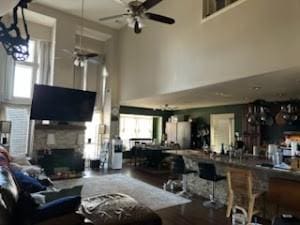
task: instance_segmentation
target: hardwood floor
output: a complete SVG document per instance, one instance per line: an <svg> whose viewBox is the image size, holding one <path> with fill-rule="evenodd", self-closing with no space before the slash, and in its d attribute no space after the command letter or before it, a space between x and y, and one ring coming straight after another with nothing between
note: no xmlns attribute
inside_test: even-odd
<svg viewBox="0 0 300 225"><path fill-rule="evenodd" d="M227 225L231 224L231 219L226 219L226 209L224 208L217 210L204 208L202 205L204 199L199 197L193 197L191 203L164 209L157 211L157 213L161 216L164 225ZM89 170L85 172L87 177L94 176L100 176L106 174L122 173L127 175L158 187L162 187L163 183L168 179L168 175L164 175L150 174L139 170L133 167L127 167L120 171L101 171L103 170L95 171L91 171Z"/></svg>

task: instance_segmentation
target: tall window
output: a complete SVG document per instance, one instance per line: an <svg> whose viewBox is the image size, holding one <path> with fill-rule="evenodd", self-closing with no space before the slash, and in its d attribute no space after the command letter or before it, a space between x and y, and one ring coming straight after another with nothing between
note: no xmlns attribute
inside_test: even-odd
<svg viewBox="0 0 300 225"><path fill-rule="evenodd" d="M30 40L29 45L29 56L27 60L23 62L15 62L14 72L13 79L12 95L13 99L17 100L20 102L25 101L31 99L32 92L33 86L37 78L38 64L38 60L36 50L36 42Z"/></svg>
<svg viewBox="0 0 300 225"><path fill-rule="evenodd" d="M147 138L152 139L153 137L153 117L151 116L147 116L131 115L121 114L120 117L120 136L127 150L128 148L129 150L130 146L129 139L134 138Z"/></svg>
<svg viewBox="0 0 300 225"><path fill-rule="evenodd" d="M8 103L11 103L5 107L5 111L6 119L12 122L12 126L10 144L10 151L12 155L23 154L27 153L29 140L29 124L30 107L34 83L36 82L39 67L37 49L35 41L29 41L29 56L27 60L23 62L14 62L13 73L10 79L10 86L9 90L10 99Z"/></svg>
<svg viewBox="0 0 300 225"><path fill-rule="evenodd" d="M101 122L100 120L101 118L101 114L99 111L95 111L91 122L86 122L85 138L84 153L84 158L93 160L95 159L99 159L100 151L99 131L99 127Z"/></svg>

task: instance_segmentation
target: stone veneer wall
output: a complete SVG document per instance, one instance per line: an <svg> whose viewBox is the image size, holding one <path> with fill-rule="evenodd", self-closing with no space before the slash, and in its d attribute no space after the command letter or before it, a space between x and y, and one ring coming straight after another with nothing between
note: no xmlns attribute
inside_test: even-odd
<svg viewBox="0 0 300 225"><path fill-rule="evenodd" d="M34 138L34 142L33 147L34 151L38 150L42 150L45 149L46 145L47 137L48 134L55 134L56 142L55 146L51 146L51 148L56 149L78 148L80 147L77 143L77 139L79 134L84 134L84 131L72 130L36 130L35 133Z"/></svg>
<svg viewBox="0 0 300 225"><path fill-rule="evenodd" d="M83 146L78 145L78 136L85 133L85 127L83 126L62 126L58 125L57 127L52 125L51 127L47 128L46 126L38 127L35 128L33 143L33 153L34 153L39 150L42 150L46 148L57 149L67 149L72 148L78 150L78 149L82 149ZM54 134L55 136L55 140L56 144L52 146L47 146L47 138L48 134Z"/></svg>

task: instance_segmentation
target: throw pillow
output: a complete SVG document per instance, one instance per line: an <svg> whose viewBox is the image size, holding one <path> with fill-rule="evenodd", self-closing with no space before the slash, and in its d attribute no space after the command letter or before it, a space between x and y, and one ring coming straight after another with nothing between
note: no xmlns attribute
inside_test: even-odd
<svg viewBox="0 0 300 225"><path fill-rule="evenodd" d="M49 191L41 192L39 193L45 196L45 201L48 202L59 199L60 198L71 196L81 196L82 187L84 186L80 185L79 186L75 186L71 188L62 189L58 191Z"/></svg>
<svg viewBox="0 0 300 225"><path fill-rule="evenodd" d="M37 177L41 174L42 170L40 167L36 166L23 166L22 169L22 171L33 177Z"/></svg>
<svg viewBox="0 0 300 225"><path fill-rule="evenodd" d="M41 191L46 190L46 187L40 184L38 180L27 175L19 171L12 171L13 174L21 190L29 193L33 193Z"/></svg>
<svg viewBox="0 0 300 225"><path fill-rule="evenodd" d="M11 162L16 163L23 166L26 165L26 166L30 166L31 164L27 158L26 155L21 155L23 154L19 155L13 156Z"/></svg>

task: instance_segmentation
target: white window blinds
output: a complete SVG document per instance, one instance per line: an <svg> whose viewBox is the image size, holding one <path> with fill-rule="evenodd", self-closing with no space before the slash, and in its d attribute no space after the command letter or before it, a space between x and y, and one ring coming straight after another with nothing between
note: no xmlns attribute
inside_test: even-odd
<svg viewBox="0 0 300 225"><path fill-rule="evenodd" d="M128 149L130 148L129 143L129 139L134 138L147 138L152 139L153 137L153 117L151 116L147 116L131 115L121 114L120 117L120 136L127 150Z"/></svg>
<svg viewBox="0 0 300 225"><path fill-rule="evenodd" d="M5 108L6 120L12 121L12 126L10 144L10 153L13 155L27 154L28 139L29 121L29 108L27 107L21 108L23 107L7 107Z"/></svg>

